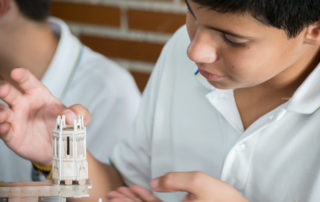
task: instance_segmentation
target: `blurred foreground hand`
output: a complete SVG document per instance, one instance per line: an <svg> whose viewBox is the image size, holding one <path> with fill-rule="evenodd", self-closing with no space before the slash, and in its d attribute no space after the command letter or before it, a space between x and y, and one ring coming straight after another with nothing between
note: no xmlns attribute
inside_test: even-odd
<svg viewBox="0 0 320 202"><path fill-rule="evenodd" d="M153 190L157 192L176 192L180 191L187 192L187 194L181 202L249 202L244 198L243 198L239 192L230 185L222 181L209 176L201 172L170 172L163 176L156 178L151 181L150 185ZM109 201L114 202L160 202L162 201L147 190L141 186L135 185L130 188L124 187L119 188L115 191L109 192L108 197Z"/></svg>
<svg viewBox="0 0 320 202"><path fill-rule="evenodd" d="M78 114L84 115L86 125L90 122L90 114L84 107L77 105L67 108L56 98L48 90L38 79L27 70L22 68L16 68L11 73L11 77L20 89L19 90L7 82L3 81L0 82L0 98L8 105L0 104L0 137L6 144L10 148L20 156L43 165L50 165L52 160L52 131L55 126L57 116L62 114L66 115L67 123L71 124Z"/></svg>

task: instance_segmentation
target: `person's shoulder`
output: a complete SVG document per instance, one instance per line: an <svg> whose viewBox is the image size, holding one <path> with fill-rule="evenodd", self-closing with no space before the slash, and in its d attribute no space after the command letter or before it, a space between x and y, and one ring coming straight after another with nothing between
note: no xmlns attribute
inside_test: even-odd
<svg viewBox="0 0 320 202"><path fill-rule="evenodd" d="M179 29L177 29L175 33L174 33L172 38L175 40L186 41L188 41L188 35L186 25L181 26Z"/></svg>
<svg viewBox="0 0 320 202"><path fill-rule="evenodd" d="M114 61L96 52L85 46L84 45L84 50L80 66L86 71L91 72L89 73L99 77L100 76L106 77L106 76L110 79L115 79L119 77L125 77L122 79L126 79L131 78L131 77L128 71L119 65Z"/></svg>
<svg viewBox="0 0 320 202"><path fill-rule="evenodd" d="M180 50L185 50L187 47L190 41L188 35L186 27L186 25L183 25L176 31L168 41L165 46L164 49L169 49L173 47L175 47L175 51Z"/></svg>
<svg viewBox="0 0 320 202"><path fill-rule="evenodd" d="M115 62L108 58L96 52L85 46L83 46L83 52L76 72L75 79L84 82L91 83L95 83L95 86L99 86L102 90L113 91L119 91L123 92L136 91L137 88L134 80L130 73L125 69L121 67Z"/></svg>
<svg viewBox="0 0 320 202"><path fill-rule="evenodd" d="M190 63L190 61L187 56L186 52L189 45L190 41L185 24L184 26L180 27L172 36L165 45L163 49L159 60L162 67L161 69L164 71L170 72L170 74L185 66ZM174 67L176 68L171 68Z"/></svg>
<svg viewBox="0 0 320 202"><path fill-rule="evenodd" d="M131 80L130 74L123 68L110 59L103 55L90 49L90 48L82 44L81 56L78 62L77 69L76 73L81 72L88 74L86 77L96 77L99 81L101 77L105 78L107 77L110 79L115 79L121 77L126 80ZM69 40L63 40L69 43L68 45L74 45L79 42L76 36L71 33L68 25L62 20L51 16L48 20L51 24L52 28L54 32L59 32L56 30L60 30L60 34L64 35L64 38Z"/></svg>

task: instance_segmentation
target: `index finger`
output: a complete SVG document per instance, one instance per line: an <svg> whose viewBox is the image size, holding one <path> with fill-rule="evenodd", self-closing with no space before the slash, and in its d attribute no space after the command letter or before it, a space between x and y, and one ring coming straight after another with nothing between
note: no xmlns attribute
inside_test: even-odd
<svg viewBox="0 0 320 202"><path fill-rule="evenodd" d="M151 188L155 191L160 192L175 192L180 191L192 193L197 193L203 189L203 186L207 180L208 180L209 176L201 172L169 172L163 176L153 179L150 184Z"/></svg>
<svg viewBox="0 0 320 202"><path fill-rule="evenodd" d="M40 87L42 86L42 84L29 70L22 68L17 68L11 71L11 78L16 82L17 82L19 86L22 90L26 92Z"/></svg>
<svg viewBox="0 0 320 202"><path fill-rule="evenodd" d="M78 115L80 115L84 117L84 125L87 126L91 121L91 115L89 111L83 106L79 104L75 104L70 107L62 112L62 114L66 115L67 122L68 124L72 124L74 119L76 119Z"/></svg>

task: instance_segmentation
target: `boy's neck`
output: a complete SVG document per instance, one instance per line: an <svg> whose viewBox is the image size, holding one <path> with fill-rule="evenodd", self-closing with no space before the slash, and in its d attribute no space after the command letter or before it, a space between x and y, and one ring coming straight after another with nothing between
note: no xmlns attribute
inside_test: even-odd
<svg viewBox="0 0 320 202"><path fill-rule="evenodd" d="M268 89L276 91L281 91L284 93L294 93L294 92L303 82L315 68L316 68L320 61L320 51L319 47L314 49L310 49L310 51L306 51L303 58L293 65L281 73L276 77L265 83L260 86L263 88Z"/></svg>
<svg viewBox="0 0 320 202"><path fill-rule="evenodd" d="M10 29L1 31L0 34L0 74L2 77L10 82L11 81L9 77L11 70L18 67L23 67L28 69L39 79L41 79L49 66L56 50L58 42L58 39L54 35L50 28L50 25L47 23L43 23L25 22L24 24L16 29L10 30Z"/></svg>
<svg viewBox="0 0 320 202"><path fill-rule="evenodd" d="M256 86L248 88L234 90L237 91L247 91L251 92L255 95L261 94L262 95L266 93L277 93L282 94L286 97L291 96L295 91L318 65L320 62L320 47L316 47L318 48L311 49L304 54L303 58L290 67L285 70L275 77L268 81Z"/></svg>
<svg viewBox="0 0 320 202"><path fill-rule="evenodd" d="M318 47L307 51L303 58L293 66L281 73L276 77L260 85L249 88L237 89L235 91L235 98L240 115L245 129L249 127L256 120L273 109L288 101L293 94L296 90L317 66L320 61L320 48Z"/></svg>

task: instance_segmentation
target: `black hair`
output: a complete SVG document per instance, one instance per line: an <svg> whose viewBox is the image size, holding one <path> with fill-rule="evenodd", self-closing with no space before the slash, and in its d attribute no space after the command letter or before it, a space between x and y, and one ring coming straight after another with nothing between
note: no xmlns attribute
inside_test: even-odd
<svg viewBox="0 0 320 202"><path fill-rule="evenodd" d="M19 9L24 16L32 20L40 22L44 21L49 15L50 11L50 6L51 0L15 0L16 4L17 4Z"/></svg>
<svg viewBox="0 0 320 202"><path fill-rule="evenodd" d="M194 2L214 10L218 12L225 13L247 13L251 14L254 18L263 23L280 29L284 30L289 38L294 37L298 34L307 26L319 20L320 18L320 0L191 0Z"/></svg>

